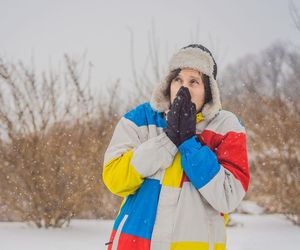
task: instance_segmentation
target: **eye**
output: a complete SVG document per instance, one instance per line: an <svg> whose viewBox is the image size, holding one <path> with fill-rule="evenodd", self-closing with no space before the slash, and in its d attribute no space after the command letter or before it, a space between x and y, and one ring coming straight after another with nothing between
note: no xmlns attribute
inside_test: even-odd
<svg viewBox="0 0 300 250"><path fill-rule="evenodd" d="M182 80L178 77L177 77L173 80L177 82L180 81Z"/></svg>
<svg viewBox="0 0 300 250"><path fill-rule="evenodd" d="M197 80L193 79L190 81L190 83L195 84L199 84L199 82Z"/></svg>

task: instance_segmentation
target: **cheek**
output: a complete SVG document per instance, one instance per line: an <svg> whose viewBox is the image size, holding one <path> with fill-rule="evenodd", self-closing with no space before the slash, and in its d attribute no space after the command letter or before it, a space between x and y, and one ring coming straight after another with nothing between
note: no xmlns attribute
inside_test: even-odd
<svg viewBox="0 0 300 250"><path fill-rule="evenodd" d="M180 87L179 85L175 84L171 84L170 89L170 99L172 104L173 102L173 101L175 98L178 91Z"/></svg>
<svg viewBox="0 0 300 250"><path fill-rule="evenodd" d="M195 88L192 90L190 90L192 99L192 102L196 104L197 109L200 109L204 103L205 97L205 93L204 88L203 86L199 86L199 88Z"/></svg>

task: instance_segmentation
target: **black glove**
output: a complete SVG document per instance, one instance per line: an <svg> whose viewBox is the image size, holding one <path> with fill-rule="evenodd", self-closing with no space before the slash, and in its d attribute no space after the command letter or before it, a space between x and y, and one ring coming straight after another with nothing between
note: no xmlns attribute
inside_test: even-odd
<svg viewBox="0 0 300 250"><path fill-rule="evenodd" d="M185 87L181 87L182 91L182 101L182 105L180 113L179 122L179 132L180 130L179 137L179 144L183 143L186 140L190 138L196 134L196 106L191 100L191 96L189 90Z"/></svg>
<svg viewBox="0 0 300 250"><path fill-rule="evenodd" d="M173 143L177 146L187 139L191 137L195 134L196 128L196 108L195 104L191 102L191 96L188 88L182 86L178 91L176 97L173 102L170 110L167 115L167 126L164 130L169 138L173 141Z"/></svg>
<svg viewBox="0 0 300 250"><path fill-rule="evenodd" d="M182 94L180 94L181 91L179 90L176 97L173 102L168 113L167 114L167 126L164 130L167 135L173 143L174 143L177 147L179 143L179 121L182 103L184 99L182 98Z"/></svg>

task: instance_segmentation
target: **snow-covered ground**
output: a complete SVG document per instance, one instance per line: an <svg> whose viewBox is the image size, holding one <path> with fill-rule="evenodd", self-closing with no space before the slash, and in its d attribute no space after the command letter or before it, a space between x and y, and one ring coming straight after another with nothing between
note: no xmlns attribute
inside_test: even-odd
<svg viewBox="0 0 300 250"><path fill-rule="evenodd" d="M31 227L23 223L0 222L0 250L64 250L99 250L106 249L104 243L108 241L113 222L110 220L73 220L68 228L56 229L39 229ZM294 225L281 214L274 214L270 215L262 214L232 214L232 221L237 225L234 227L228 227L227 231L228 241L227 250L281 250L300 249L300 228Z"/></svg>
<svg viewBox="0 0 300 250"><path fill-rule="evenodd" d="M284 215L278 214L273 214L269 215L263 214L259 215L237 214L231 214L232 218L239 224L234 227L228 227L227 234L228 240L227 249L230 250L289 250L300 249L300 227L295 225L290 221L286 219Z"/></svg>

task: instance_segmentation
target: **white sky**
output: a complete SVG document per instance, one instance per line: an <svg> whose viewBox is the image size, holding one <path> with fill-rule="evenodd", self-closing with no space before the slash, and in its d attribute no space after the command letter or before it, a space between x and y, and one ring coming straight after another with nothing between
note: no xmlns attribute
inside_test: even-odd
<svg viewBox="0 0 300 250"><path fill-rule="evenodd" d="M62 62L64 53L79 57L87 52L87 59L94 63L93 80L98 83L113 80L119 77L128 82L131 78L130 55L130 33L128 27L133 31L134 37L135 56L138 65L143 65L148 54L148 36L151 29L151 23L154 23L163 65L164 67L172 54L192 41L200 43L206 46L216 55L219 68L223 67L227 64L248 53L256 53L269 45L276 40L289 41L300 45L300 34L294 27L289 11L289 0L228 0L224 1L210 0L117 0L104 1L88 0L0 0L0 56L13 61L22 60L29 63L32 55L36 66L42 68L47 68L51 64L54 68ZM300 10L300 1L294 0L294 1Z"/></svg>

